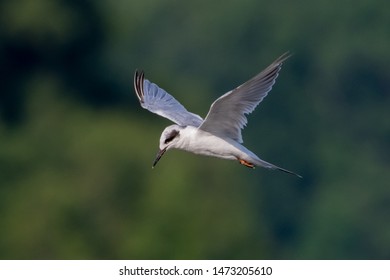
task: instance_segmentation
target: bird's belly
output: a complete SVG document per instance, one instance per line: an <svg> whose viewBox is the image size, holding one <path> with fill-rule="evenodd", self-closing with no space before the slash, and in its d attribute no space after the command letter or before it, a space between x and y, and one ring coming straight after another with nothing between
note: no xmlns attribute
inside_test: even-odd
<svg viewBox="0 0 390 280"><path fill-rule="evenodd" d="M234 160L238 158L238 155L240 151L236 146L229 142L221 138L211 135L209 136L205 136L200 138L196 141L192 141L187 144L189 144L186 150L187 150L196 154L209 156L221 158Z"/></svg>

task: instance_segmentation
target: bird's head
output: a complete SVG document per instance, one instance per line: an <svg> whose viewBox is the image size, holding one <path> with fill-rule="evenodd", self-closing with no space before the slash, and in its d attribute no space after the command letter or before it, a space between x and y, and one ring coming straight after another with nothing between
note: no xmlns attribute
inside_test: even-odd
<svg viewBox="0 0 390 280"><path fill-rule="evenodd" d="M175 148L180 138L180 132L183 128L177 125L172 125L165 128L160 137L159 150L153 163L153 167L156 165L166 151L172 148Z"/></svg>

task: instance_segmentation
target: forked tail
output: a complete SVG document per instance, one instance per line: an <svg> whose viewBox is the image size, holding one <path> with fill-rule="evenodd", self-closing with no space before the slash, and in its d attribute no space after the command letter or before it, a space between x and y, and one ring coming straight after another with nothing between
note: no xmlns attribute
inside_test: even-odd
<svg viewBox="0 0 390 280"><path fill-rule="evenodd" d="M256 158L254 164L255 162L255 165L270 169L277 170L290 174L294 175L300 178L304 178L302 176L296 173L283 168L277 166L260 159Z"/></svg>

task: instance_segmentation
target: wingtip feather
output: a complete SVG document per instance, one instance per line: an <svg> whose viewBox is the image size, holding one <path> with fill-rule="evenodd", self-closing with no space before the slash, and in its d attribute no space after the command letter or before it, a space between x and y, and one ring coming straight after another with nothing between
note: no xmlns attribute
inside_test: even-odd
<svg viewBox="0 0 390 280"><path fill-rule="evenodd" d="M274 63L276 64L280 64L280 65L294 54L289 51L286 51L286 52L282 54L279 58L276 59Z"/></svg>
<svg viewBox="0 0 390 280"><path fill-rule="evenodd" d="M134 76L134 86L135 92L140 102L143 103L144 101L143 97L144 95L143 90L144 72L145 71L141 70L136 69Z"/></svg>

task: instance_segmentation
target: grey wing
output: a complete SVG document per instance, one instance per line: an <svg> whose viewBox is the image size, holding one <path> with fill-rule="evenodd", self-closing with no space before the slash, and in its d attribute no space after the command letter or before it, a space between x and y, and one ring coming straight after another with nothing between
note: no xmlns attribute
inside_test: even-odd
<svg viewBox="0 0 390 280"><path fill-rule="evenodd" d="M208 113L204 121L199 128L200 129L224 138L228 137L240 143L243 143L241 131L247 122L246 114L250 114L267 95L271 90L277 77L282 64L290 55L286 52L264 70L250 80L233 90L225 94L219 98L212 104Z"/></svg>
<svg viewBox="0 0 390 280"><path fill-rule="evenodd" d="M144 72L136 70L134 77L134 86L136 94L139 100L142 107L152 112L168 119L174 122L179 125L184 126L192 125L191 126L199 127L203 120L200 116L187 111L183 105L182 105L173 97L164 90L160 88L155 84L145 79L144 78Z"/></svg>

